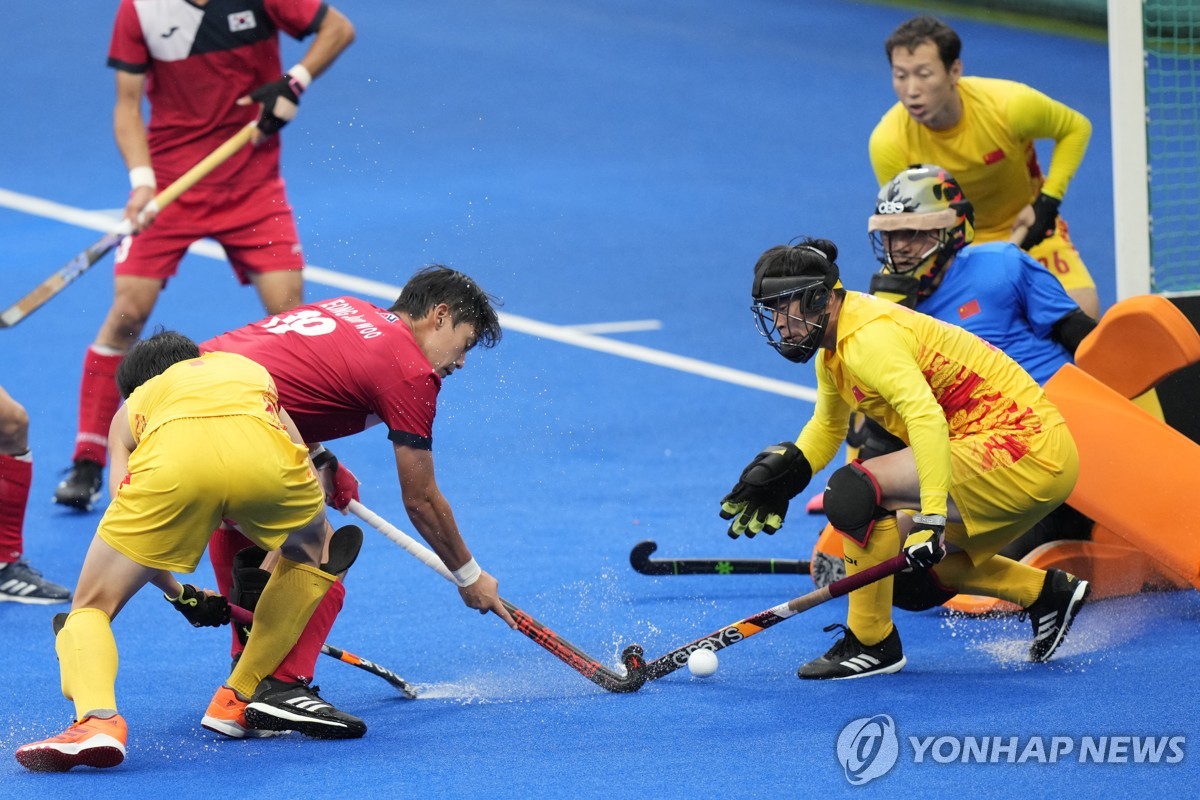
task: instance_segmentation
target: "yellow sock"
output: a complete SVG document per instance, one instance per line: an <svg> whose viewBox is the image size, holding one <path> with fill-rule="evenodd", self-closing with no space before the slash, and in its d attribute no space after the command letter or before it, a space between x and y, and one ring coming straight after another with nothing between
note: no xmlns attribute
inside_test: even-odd
<svg viewBox="0 0 1200 800"><path fill-rule="evenodd" d="M94 608L80 608L70 613L55 642L60 668L62 695L75 703L76 719L81 720L91 711L116 710L115 683L118 667L118 653L109 618L105 612Z"/></svg>
<svg viewBox="0 0 1200 800"><path fill-rule="evenodd" d="M1041 592L1046 572L999 555L992 557L978 566L973 566L970 558L965 552L957 552L949 555L934 567L934 572L940 581L947 587L964 593L994 597L1012 602L1024 608L1032 604Z"/></svg>
<svg viewBox="0 0 1200 800"><path fill-rule="evenodd" d="M890 576L849 593L847 625L863 645L873 645L879 643L891 633L893 627L891 615L894 578ZM844 538L843 545L846 560L846 572L848 576L880 563L897 554L900 548L900 538L898 526L894 515L876 522L869 539L867 548L863 548L848 538Z"/></svg>
<svg viewBox="0 0 1200 800"><path fill-rule="evenodd" d="M336 578L316 568L282 558L275 568L257 603L253 627L245 648L228 682L229 686L244 696L249 697L253 695L260 682L280 664L297 641L312 614Z"/></svg>

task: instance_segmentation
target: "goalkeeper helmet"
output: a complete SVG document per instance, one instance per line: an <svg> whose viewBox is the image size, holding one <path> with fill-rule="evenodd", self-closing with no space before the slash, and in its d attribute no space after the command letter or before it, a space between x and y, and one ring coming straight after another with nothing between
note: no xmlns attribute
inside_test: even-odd
<svg viewBox="0 0 1200 800"><path fill-rule="evenodd" d="M876 199L875 212L869 219L868 228L875 256L883 265L884 272L915 277L918 282L918 299L928 298L940 282L942 271L956 253L974 239L974 212L972 204L964 197L961 187L951 174L937 166L924 164L909 166L881 188Z"/></svg>
<svg viewBox="0 0 1200 800"><path fill-rule="evenodd" d="M752 293L753 302L751 308L758 330L779 353L793 362L806 363L817 350L828 325L830 314L828 306L832 290L839 285L839 269L836 263L837 247L826 240L805 239L800 244L776 246L764 252L755 266Z"/></svg>

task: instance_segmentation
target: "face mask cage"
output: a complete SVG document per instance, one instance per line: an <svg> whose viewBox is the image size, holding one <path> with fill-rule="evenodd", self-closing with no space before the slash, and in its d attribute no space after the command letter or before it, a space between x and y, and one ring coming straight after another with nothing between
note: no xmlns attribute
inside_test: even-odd
<svg viewBox="0 0 1200 800"><path fill-rule="evenodd" d="M947 248L949 236L946 230L896 231L874 230L870 235L874 256L884 265L885 270L894 274L921 276L920 273Z"/></svg>
<svg viewBox="0 0 1200 800"><path fill-rule="evenodd" d="M806 363L817 350L828 322L829 315L826 309L830 291L821 283L809 287L763 297L750 306L757 329L767 340L768 344L786 358L797 363ZM803 309L808 313L795 313Z"/></svg>

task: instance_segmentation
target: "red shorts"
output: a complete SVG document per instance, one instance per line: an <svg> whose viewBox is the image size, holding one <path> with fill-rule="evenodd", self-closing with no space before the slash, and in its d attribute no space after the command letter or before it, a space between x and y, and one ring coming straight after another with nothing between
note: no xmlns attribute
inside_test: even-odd
<svg viewBox="0 0 1200 800"><path fill-rule="evenodd" d="M174 275L185 252L193 242L208 237L221 244L241 285L249 284L251 274L303 269L304 259L291 208L287 200L282 178L264 184L230 189L192 189L158 214L151 226L136 236L126 237L116 253L115 274L157 278L164 282Z"/></svg>

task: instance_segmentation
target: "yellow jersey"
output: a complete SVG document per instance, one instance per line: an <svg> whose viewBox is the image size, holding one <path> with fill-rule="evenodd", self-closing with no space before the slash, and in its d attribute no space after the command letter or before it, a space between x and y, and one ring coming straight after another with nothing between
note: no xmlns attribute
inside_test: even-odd
<svg viewBox="0 0 1200 800"><path fill-rule="evenodd" d="M975 210L976 243L1010 239L1013 220L1041 191L1061 200L1084 155L1091 135L1091 123L1084 115L1024 84L1006 80L963 76L957 85L964 112L956 125L947 130L933 130L914 120L900 102L894 105L880 120L869 139L869 155L880 187L910 165L921 163L935 164L947 170L956 178ZM1048 174L1042 175L1033 143L1040 138L1056 141Z"/></svg>
<svg viewBox="0 0 1200 800"><path fill-rule="evenodd" d="M917 467L923 513L946 515L952 475L951 439L964 441L979 473L1014 463L1030 451L1030 438L1064 421L1041 388L1013 359L968 331L870 295L847 290L837 324L835 349L821 351L816 359L818 396L814 413L796 441L815 471L822 469L834 458L847 432L849 411L860 410L912 447Z"/></svg>

